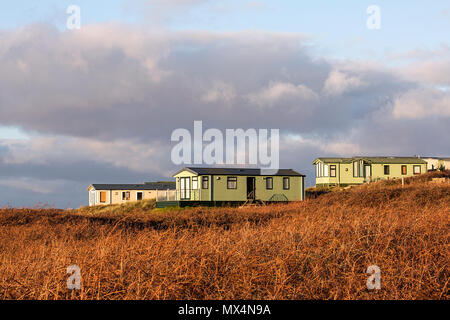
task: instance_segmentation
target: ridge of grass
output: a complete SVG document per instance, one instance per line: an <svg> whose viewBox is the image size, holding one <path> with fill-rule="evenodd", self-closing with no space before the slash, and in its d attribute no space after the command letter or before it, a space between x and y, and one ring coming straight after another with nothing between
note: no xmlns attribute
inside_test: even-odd
<svg viewBox="0 0 450 320"><path fill-rule="evenodd" d="M156 211L151 201L123 205L66 210L35 208L16 209L10 208L0 209L0 299L448 299L449 268L450 183L431 183L432 178L450 176L450 171L429 173L406 179L404 185L394 180L378 182L329 193L302 202L243 208L191 208ZM366 286L366 268L375 264L381 268L382 290L369 291ZM66 268L75 264L81 267L82 289L74 291L68 290Z"/></svg>

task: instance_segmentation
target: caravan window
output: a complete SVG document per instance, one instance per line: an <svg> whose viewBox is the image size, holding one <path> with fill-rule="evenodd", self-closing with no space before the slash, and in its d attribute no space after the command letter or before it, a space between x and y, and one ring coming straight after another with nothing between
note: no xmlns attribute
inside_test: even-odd
<svg viewBox="0 0 450 320"><path fill-rule="evenodd" d="M208 176L203 176L202 179L202 189L208 189L208 183L209 185L208 181L209 182Z"/></svg>
<svg viewBox="0 0 450 320"><path fill-rule="evenodd" d="M330 177L336 177L336 165L330 165Z"/></svg>
<svg viewBox="0 0 450 320"><path fill-rule="evenodd" d="M271 177L267 177L266 180L266 189L270 190L273 189L273 178Z"/></svg>
<svg viewBox="0 0 450 320"><path fill-rule="evenodd" d="M290 188L290 181L289 177L284 177L283 180L283 189L285 190L289 190Z"/></svg>
<svg viewBox="0 0 450 320"><path fill-rule="evenodd" d="M237 189L237 177L228 177L227 180L227 189Z"/></svg>
<svg viewBox="0 0 450 320"><path fill-rule="evenodd" d="M192 177L192 188L193 190L197 190L198 188L198 177Z"/></svg>
<svg viewBox="0 0 450 320"><path fill-rule="evenodd" d="M413 169L413 173L416 174L420 174L421 172L421 166L419 165L414 165Z"/></svg>
<svg viewBox="0 0 450 320"><path fill-rule="evenodd" d="M100 194L100 203L105 203L106 201L106 193L105 191L101 191Z"/></svg>
<svg viewBox="0 0 450 320"><path fill-rule="evenodd" d="M328 167L329 169L328 165L324 165L324 177L328 177Z"/></svg>
<svg viewBox="0 0 450 320"><path fill-rule="evenodd" d="M359 172L358 163L356 160L354 163L353 161L353 177L357 177L359 176Z"/></svg>

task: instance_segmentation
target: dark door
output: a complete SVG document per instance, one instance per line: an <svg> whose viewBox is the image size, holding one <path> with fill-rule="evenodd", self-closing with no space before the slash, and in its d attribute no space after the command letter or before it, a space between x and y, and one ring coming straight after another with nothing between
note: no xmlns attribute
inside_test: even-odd
<svg viewBox="0 0 450 320"><path fill-rule="evenodd" d="M255 199L255 177L247 177L247 199Z"/></svg>
<svg viewBox="0 0 450 320"><path fill-rule="evenodd" d="M141 192L137 192L137 200L139 201L143 199L143 193Z"/></svg>

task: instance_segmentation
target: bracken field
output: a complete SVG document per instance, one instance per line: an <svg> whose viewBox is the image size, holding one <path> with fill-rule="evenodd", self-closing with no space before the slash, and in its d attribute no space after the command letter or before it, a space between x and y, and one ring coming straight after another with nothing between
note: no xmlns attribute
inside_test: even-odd
<svg viewBox="0 0 450 320"><path fill-rule="evenodd" d="M212 208L154 209L154 203L147 201L128 205L61 210L48 208L0 209L0 299L449 299L449 243L450 183L432 183L431 177L450 177L448 171L431 173L407 179L404 186L396 179L332 192L298 203L239 208ZM368 290L366 284L369 275L365 272L371 264L381 268L381 290ZM78 265L81 270L81 290L67 289L67 268L71 265Z"/></svg>

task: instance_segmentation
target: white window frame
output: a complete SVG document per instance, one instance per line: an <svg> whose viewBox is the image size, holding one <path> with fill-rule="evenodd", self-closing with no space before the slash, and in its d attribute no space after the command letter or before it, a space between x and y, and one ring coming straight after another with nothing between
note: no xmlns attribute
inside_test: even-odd
<svg viewBox="0 0 450 320"><path fill-rule="evenodd" d="M198 186L198 176L193 176L192 179L192 189L195 190L199 189Z"/></svg>
<svg viewBox="0 0 450 320"><path fill-rule="evenodd" d="M337 169L336 165L330 165L329 171L330 177L336 177L337 175ZM330 167L334 167L334 176L331 175L332 168Z"/></svg>
<svg viewBox="0 0 450 320"><path fill-rule="evenodd" d="M353 161L353 177L355 178L359 177L359 162L357 161ZM355 167L356 165L356 169Z"/></svg>
<svg viewBox="0 0 450 320"><path fill-rule="evenodd" d="M91 206L95 206L96 204L96 190L91 190L89 196L89 203Z"/></svg>
<svg viewBox="0 0 450 320"><path fill-rule="evenodd" d="M180 200L190 200L191 198L191 177L181 177L180 180Z"/></svg>
<svg viewBox="0 0 450 320"><path fill-rule="evenodd" d="M126 191L122 191L122 201L130 201L131 199L131 191ZM127 200L125 194L128 192L129 194L129 196Z"/></svg>

